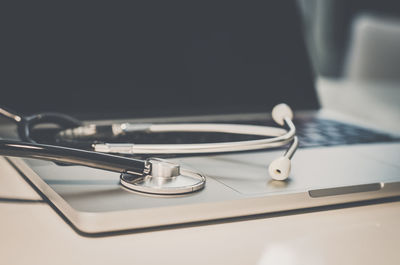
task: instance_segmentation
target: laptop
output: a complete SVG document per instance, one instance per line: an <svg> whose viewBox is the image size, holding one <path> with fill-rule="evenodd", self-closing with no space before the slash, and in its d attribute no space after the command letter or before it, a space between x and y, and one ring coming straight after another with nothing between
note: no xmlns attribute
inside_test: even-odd
<svg viewBox="0 0 400 265"><path fill-rule="evenodd" d="M180 122L212 122L269 125L275 125L268 114L275 104L285 102L293 108L300 146L292 161L292 170L288 181L274 181L268 174L268 164L284 153L282 149L216 154L181 156L169 156L168 159L204 174L207 179L205 189L185 195L154 195L129 191L119 184L119 174L81 166L61 165L46 161L11 157L6 158L21 174L74 229L84 235L105 235L186 224L201 224L206 221L240 217L400 196L400 136L398 132L375 127L358 119L350 114L327 111L318 102L313 73L304 42L298 10L295 1L282 1L255 3L185 3L178 6L162 1L155 3L129 3L124 6L104 5L74 7L60 6L42 8L36 5L21 15L21 22L12 23L11 32L20 32L16 37L4 39L9 51L2 63L7 66L0 84L8 91L1 99L4 105L27 114L42 111L57 111L73 115L90 123L104 124L125 121L141 123ZM134 140L145 143L160 142L167 143L229 141L229 135L219 136L205 133L201 135L149 135ZM2 121L0 137L16 138L15 126ZM37 136L51 143L45 134Z"/></svg>

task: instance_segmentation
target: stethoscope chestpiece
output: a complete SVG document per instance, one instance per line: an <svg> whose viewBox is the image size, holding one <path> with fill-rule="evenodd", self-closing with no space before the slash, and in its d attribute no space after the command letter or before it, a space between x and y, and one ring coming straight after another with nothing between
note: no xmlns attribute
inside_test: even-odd
<svg viewBox="0 0 400 265"><path fill-rule="evenodd" d="M120 179L121 185L130 190L152 194L165 195L171 195L186 194L200 190L205 187L206 178L201 174L181 167L180 165L167 160L156 158L151 158L146 161L147 165L147 169L142 176L126 173L122 173Z"/></svg>

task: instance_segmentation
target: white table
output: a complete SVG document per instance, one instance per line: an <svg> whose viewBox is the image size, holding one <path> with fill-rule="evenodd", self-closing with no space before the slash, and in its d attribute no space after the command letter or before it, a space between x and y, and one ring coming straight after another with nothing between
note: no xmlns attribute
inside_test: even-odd
<svg viewBox="0 0 400 265"><path fill-rule="evenodd" d="M311 212L297 212L291 215L271 216L264 218L155 231L105 237L85 237L78 234L48 205L34 191L4 159L0 158L0 206L0 264L157 264L332 264L400 264L400 202L394 202Z"/></svg>

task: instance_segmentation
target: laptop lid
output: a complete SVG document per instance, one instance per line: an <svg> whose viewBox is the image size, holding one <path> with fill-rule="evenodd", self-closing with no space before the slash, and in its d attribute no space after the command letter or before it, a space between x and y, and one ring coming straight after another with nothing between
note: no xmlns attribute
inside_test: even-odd
<svg viewBox="0 0 400 265"><path fill-rule="evenodd" d="M312 109L318 106L311 69L302 36L300 20L295 1L280 1L252 3L225 3L213 1L187 2L179 5L164 1L139 2L133 1L125 4L102 4L73 6L66 3L53 3L44 7L37 3L28 4L22 7L12 7L4 19L8 25L2 37L3 56L0 64L3 72L0 84L3 90L2 103L13 109L26 113L42 111L58 111L70 113L118 114L124 116L154 116L241 112L268 111L277 103L286 102L296 109Z"/></svg>

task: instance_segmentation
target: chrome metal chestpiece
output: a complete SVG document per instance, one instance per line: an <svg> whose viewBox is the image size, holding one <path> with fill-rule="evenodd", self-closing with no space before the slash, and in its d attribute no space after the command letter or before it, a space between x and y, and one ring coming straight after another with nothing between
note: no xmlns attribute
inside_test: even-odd
<svg viewBox="0 0 400 265"><path fill-rule="evenodd" d="M121 176L120 181L123 186L131 190L148 193L157 194L180 194L193 192L204 188L206 182L206 178L202 174L186 169L181 168L181 166L167 160L156 158L147 159L147 166L150 171L142 176L132 175L124 173Z"/></svg>

